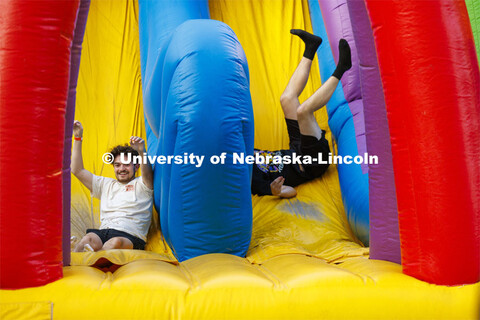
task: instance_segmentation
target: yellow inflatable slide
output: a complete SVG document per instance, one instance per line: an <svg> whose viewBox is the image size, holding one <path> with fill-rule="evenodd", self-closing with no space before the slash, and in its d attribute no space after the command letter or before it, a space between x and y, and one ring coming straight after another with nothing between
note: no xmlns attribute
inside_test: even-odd
<svg viewBox="0 0 480 320"><path fill-rule="evenodd" d="M251 243L246 258L223 254L208 254L178 263L160 232L158 215L155 211L145 251L129 250L72 253L71 266L64 267L64 275L62 279L41 287L0 291L0 319L218 319L479 319L480 284L451 287L432 285L403 274L401 264L369 259L369 249L360 242L349 227L342 201L336 166L332 164L324 176L297 188L298 196L291 199L253 196L253 229ZM113 146L126 143L131 135L146 138L143 113L138 34L138 2L130 0L92 0L84 40L77 91L75 119L80 120L84 127L83 155L85 167L94 174L115 178L112 166L103 163L100 156ZM270 150L288 148L288 137L279 99L303 52L302 42L293 40L289 32L292 27L312 31L307 0L245 1L210 1L210 18L225 22L233 29L245 51L249 65L255 124L255 147ZM72 236L82 238L87 228L99 227L99 203L79 181L72 176L71 219ZM321 84L316 60L301 100L311 95ZM324 107L316 115L320 127L326 131L329 144L335 147L329 127L327 114Z"/></svg>

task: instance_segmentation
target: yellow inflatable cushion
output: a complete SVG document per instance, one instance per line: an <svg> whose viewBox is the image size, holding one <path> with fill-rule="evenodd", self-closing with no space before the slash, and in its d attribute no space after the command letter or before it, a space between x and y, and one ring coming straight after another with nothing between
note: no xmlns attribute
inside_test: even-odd
<svg viewBox="0 0 480 320"><path fill-rule="evenodd" d="M479 318L480 283L456 287L434 286L402 274L400 265L388 262L371 260L365 257L351 258L337 265L328 263L321 259L299 254L280 255L266 260L261 264L252 264L246 259L224 254L209 254L186 261L177 265L159 260L141 260L126 264L114 272L103 272L95 268L80 266L65 267L63 279L39 288L0 291L1 319L44 319L43 315L34 313L37 301L51 301L53 319L231 319L475 319ZM20 303L31 307L22 309L24 313L12 313L11 305Z"/></svg>

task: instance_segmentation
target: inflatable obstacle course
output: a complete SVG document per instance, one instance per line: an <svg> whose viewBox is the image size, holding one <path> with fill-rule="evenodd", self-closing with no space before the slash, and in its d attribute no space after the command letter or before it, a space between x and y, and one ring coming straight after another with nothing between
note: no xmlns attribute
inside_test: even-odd
<svg viewBox="0 0 480 320"><path fill-rule="evenodd" d="M17 283L7 286L3 272L1 277L0 316L7 319L52 317L60 319L119 318L139 319L158 318L319 318L459 318L478 319L478 278L468 285L451 287L432 285L403 274L400 264L368 259L368 249L362 245L347 214L337 167L332 165L327 174L311 183L298 187L298 197L293 200L280 201L271 197L252 197L252 235L246 258L223 254L203 254L179 263L159 230L160 219L155 213L146 252L119 251L72 254L72 266L63 268L63 278L45 285ZM147 137L154 131L144 125L141 79L141 41L136 37L142 20L136 15L141 11L136 2L91 1L83 47L76 102L76 116L85 124L84 160L86 167L98 174L113 177L112 168L101 161L101 155L112 145L124 142L132 134ZM212 1L207 3L210 18L223 21L232 29L245 53L248 63L252 104L255 121L255 147L277 149L289 145L278 99L302 52L302 44L294 42L288 32L292 26L312 31L315 27L315 4L304 1ZM82 236L85 229L98 223L98 205L74 177L72 183L72 234ZM2 273L7 260L13 269L23 261L14 251L16 261L6 259L4 231L11 223L5 220L4 203L15 204L2 186L2 202ZM340 139L332 133L328 107L317 112L318 120L335 152L340 152ZM320 84L320 71L315 61L310 80L302 98L311 94ZM18 273L24 279L46 277L39 267L7 275L13 283ZM466 239L465 257L475 260L475 245L479 241ZM7 96L2 96L1 138L3 147L8 141L3 133L6 129L3 110ZM60 232L56 231L56 268L61 270ZM467 267L474 272L475 264L466 265L453 257L448 261L457 268ZM468 225L478 227L478 214ZM149 140L149 152L156 148L155 141ZM11 290L12 286L37 288ZM467 229L464 234L479 237ZM468 275L457 270L452 275ZM27 262L31 252L25 249ZM380 232L377 237L383 242L384 238ZM205 9L195 11L205 15ZM320 11L322 20L327 13Z"/></svg>

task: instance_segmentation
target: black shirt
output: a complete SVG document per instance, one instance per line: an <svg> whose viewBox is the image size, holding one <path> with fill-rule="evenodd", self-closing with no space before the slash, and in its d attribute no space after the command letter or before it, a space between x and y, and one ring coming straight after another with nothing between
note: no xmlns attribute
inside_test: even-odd
<svg viewBox="0 0 480 320"><path fill-rule="evenodd" d="M314 178L301 171L298 164L274 164L272 160L270 163L257 163L253 164L252 178L251 193L259 195L272 195L270 184L279 176L283 176L285 179L284 185L294 187L311 180ZM266 151L255 149L253 153L258 153L263 156L269 155L274 156L288 156L292 157L293 150L288 150Z"/></svg>

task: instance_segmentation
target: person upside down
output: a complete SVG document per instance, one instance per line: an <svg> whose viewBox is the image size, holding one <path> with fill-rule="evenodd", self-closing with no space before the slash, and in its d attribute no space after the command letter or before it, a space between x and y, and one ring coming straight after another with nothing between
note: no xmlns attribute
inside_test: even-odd
<svg viewBox="0 0 480 320"><path fill-rule="evenodd" d="M325 138L325 131L320 128L313 113L323 107L330 99L344 73L352 67L350 46L344 38L339 41L339 60L335 70L330 78L321 85L313 95L300 104L299 97L306 85L315 53L322 42L321 38L302 30L292 28L291 33L301 38L305 44L304 54L281 96L280 101L287 126L290 150L266 151L257 149L253 151L265 157L286 156L292 157L293 154L307 156L316 159L320 152L326 160L330 151L328 142ZM319 177L326 172L329 164L273 164L269 163L265 164L258 163L253 165L251 192L257 195L271 195L283 198L296 197L296 191L294 187Z"/></svg>

